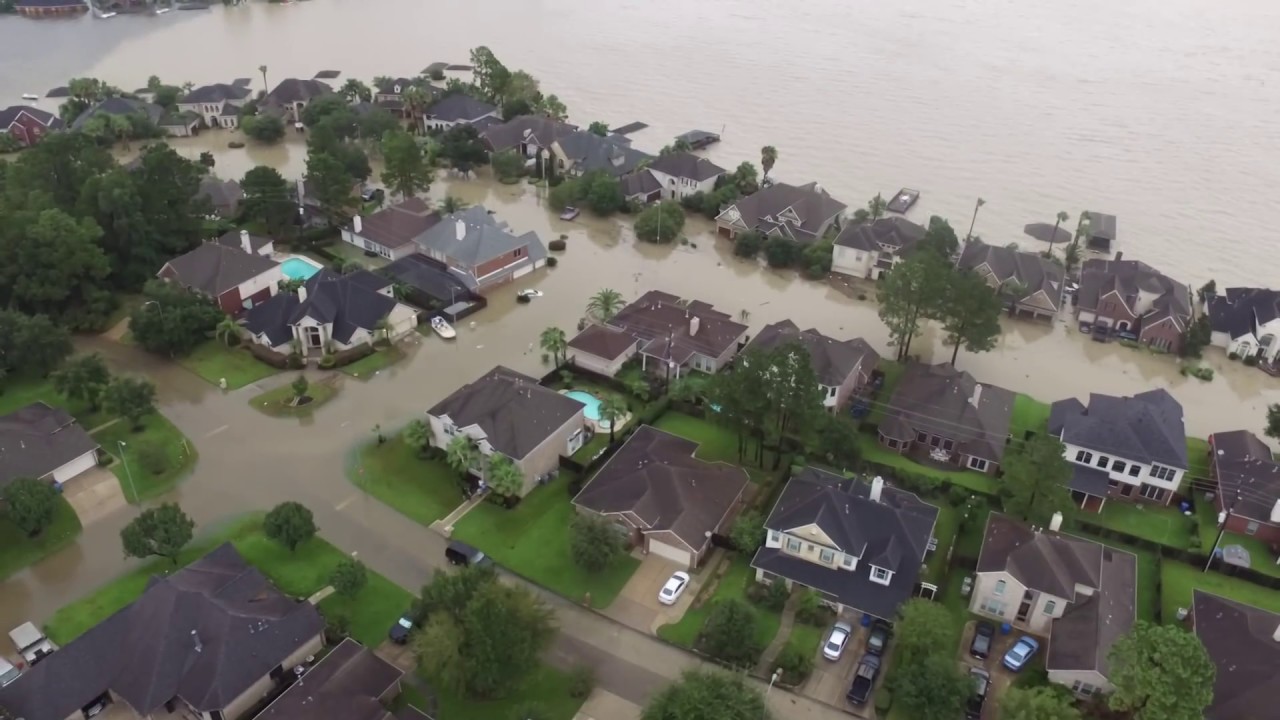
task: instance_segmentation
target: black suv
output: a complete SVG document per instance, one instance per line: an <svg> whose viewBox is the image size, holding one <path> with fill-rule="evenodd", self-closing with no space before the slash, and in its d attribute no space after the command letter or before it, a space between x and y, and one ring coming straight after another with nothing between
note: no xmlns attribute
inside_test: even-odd
<svg viewBox="0 0 1280 720"><path fill-rule="evenodd" d="M871 625L866 645L866 649L868 653L879 656L884 654L891 636L891 629L890 625L882 620L877 620Z"/></svg>
<svg viewBox="0 0 1280 720"><path fill-rule="evenodd" d="M980 720L983 706L989 690L990 682L990 674L984 670L977 668L971 668L969 673L973 684L973 690L967 702L965 712L966 720Z"/></svg>
<svg viewBox="0 0 1280 720"><path fill-rule="evenodd" d="M996 628L992 623L985 621L980 621L976 624L974 635L969 648L969 653L972 657L982 660L988 659Z"/></svg>
<svg viewBox="0 0 1280 720"><path fill-rule="evenodd" d="M452 565L468 567L491 564L493 562L483 552L459 541L451 541L445 551L446 558Z"/></svg>

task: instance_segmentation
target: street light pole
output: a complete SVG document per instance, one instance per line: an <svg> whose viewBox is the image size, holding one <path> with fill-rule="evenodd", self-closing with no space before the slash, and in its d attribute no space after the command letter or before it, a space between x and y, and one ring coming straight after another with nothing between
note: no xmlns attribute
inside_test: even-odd
<svg viewBox="0 0 1280 720"><path fill-rule="evenodd" d="M125 453L125 448L126 444L123 440L119 440L118 443L121 460L124 465L129 482L130 488L134 501L138 501L138 497L132 476Z"/></svg>
<svg viewBox="0 0 1280 720"><path fill-rule="evenodd" d="M1240 501L1240 493L1237 489L1234 499L1231 504L1219 513L1219 530L1212 549L1210 553L1203 572L1207 572L1209 570L1225 532L1235 506Z"/></svg>
<svg viewBox="0 0 1280 720"><path fill-rule="evenodd" d="M979 197L976 202L973 215L971 221L971 225L964 241L967 243L972 239L974 227L976 223L976 217L980 208L985 204L985 200Z"/></svg>

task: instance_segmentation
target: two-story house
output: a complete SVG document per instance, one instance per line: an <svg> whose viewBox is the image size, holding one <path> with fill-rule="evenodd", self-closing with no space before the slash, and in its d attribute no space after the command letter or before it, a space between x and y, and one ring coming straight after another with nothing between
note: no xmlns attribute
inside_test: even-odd
<svg viewBox="0 0 1280 720"><path fill-rule="evenodd" d="M616 178L621 178L639 170L642 164L656 160L652 155L632 148L628 140L622 136L603 137L585 130L575 130L560 134L550 145L550 155L557 172L570 177L577 177L592 171L602 171Z"/></svg>
<svg viewBox="0 0 1280 720"><path fill-rule="evenodd" d="M233 129L239 125L239 110L251 99L252 91L248 86L221 83L199 86L177 101L178 111L193 113L200 116L207 127Z"/></svg>
<svg viewBox="0 0 1280 720"><path fill-rule="evenodd" d="M788 587L798 586L814 589L836 612L852 611L869 614L890 621L897 615L898 607L912 597L932 538L939 510L912 493L892 487L878 476L868 482L855 478L846 478L808 466L790 479L766 520L766 541L751 561L759 582L785 582Z"/></svg>
<svg viewBox="0 0 1280 720"><path fill-rule="evenodd" d="M1275 364L1280 353L1280 297L1280 291L1261 288L1228 288L1224 293L1206 298L1206 309L1211 325L1211 343L1225 349L1230 354L1242 358L1255 357L1267 364Z"/></svg>
<svg viewBox="0 0 1280 720"><path fill-rule="evenodd" d="M494 153L512 150L524 157L541 161L547 159L553 145L561 138L579 131L577 126L540 115L522 115L514 118L507 122L487 127L481 131L481 137L489 151Z"/></svg>
<svg viewBox="0 0 1280 720"><path fill-rule="evenodd" d="M815 182L800 186L777 182L735 202L724 210L716 217L717 231L720 236L733 240L741 232L754 231L766 236L784 237L807 247L821 239L833 228L839 229L841 216L848 206L834 198Z"/></svg>
<svg viewBox="0 0 1280 720"><path fill-rule="evenodd" d="M577 366L612 377L628 359L640 355L643 369L673 380L692 370L708 373L716 373L735 356L745 341L748 327L702 301L685 299L661 291L651 290L623 308L605 323L589 326L568 342L568 358Z"/></svg>
<svg viewBox="0 0 1280 720"><path fill-rule="evenodd" d="M832 252L832 271L860 278L875 280L910 253L924 236L926 231L924 227L898 216L882 217L872 222L858 223L846 226L834 241Z"/></svg>
<svg viewBox="0 0 1280 720"><path fill-rule="evenodd" d="M801 331L795 323L788 319L765 326L747 345L743 352L766 351L795 342L805 349L818 379L824 406L829 412L836 412L843 407L855 391L868 384L881 356L861 337L840 341L825 335L815 329Z"/></svg>
<svg viewBox="0 0 1280 720"><path fill-rule="evenodd" d="M237 233L233 231L212 242L206 242L189 252L165 263L156 275L163 280L176 283L213 299L224 312L233 315L265 302L275 295L284 276L280 264L269 257L271 243L270 239L252 235L245 231Z"/></svg>
<svg viewBox="0 0 1280 720"><path fill-rule="evenodd" d="M1128 398L1091 393L1087 407L1074 397L1058 401L1051 406L1048 432L1062 441L1073 472L1069 486L1082 508L1100 510L1108 496L1165 505L1177 492L1188 466L1185 428L1182 407L1165 389L1155 389Z"/></svg>
<svg viewBox="0 0 1280 720"><path fill-rule="evenodd" d="M661 197L665 199L683 199L697 193L710 193L714 191L717 180L725 175L726 170L705 158L688 152L672 152L652 160L641 172L646 171L654 177L660 189Z"/></svg>
<svg viewBox="0 0 1280 720"><path fill-rule="evenodd" d="M695 457L698 446L696 442L644 425L636 430L572 501L579 510L609 518L627 532L632 544L688 568L696 567L711 552L711 536L726 531L733 513L740 507L749 479L743 468L721 462L708 462Z"/></svg>
<svg viewBox="0 0 1280 720"><path fill-rule="evenodd" d="M294 350L305 356L321 356L384 340L394 341L413 331L419 318L415 309L396 300L391 279L364 270L342 275L324 269L311 276L293 292L283 292L252 308L245 317L245 331L252 340L277 352L288 353Z"/></svg>
<svg viewBox="0 0 1280 720"><path fill-rule="evenodd" d="M431 84L423 78L412 79L403 77L397 78L380 78L375 80L373 104L401 117L407 117L409 113L405 106L403 98L405 92L412 88L420 89L429 103L443 96L443 90Z"/></svg>
<svg viewBox="0 0 1280 720"><path fill-rule="evenodd" d="M289 123L301 123L301 113L310 102L316 98L333 93L332 88L323 81L311 79L286 78L264 97L259 107L266 111L277 112Z"/></svg>
<svg viewBox="0 0 1280 720"><path fill-rule="evenodd" d="M1035 252L1026 252L1003 246L989 245L978 239L972 239L965 245L958 262L958 267L978 274L1003 300L1012 313L1025 315L1037 319L1053 320L1062 306L1064 288L1065 268Z"/></svg>
<svg viewBox="0 0 1280 720"><path fill-rule="evenodd" d="M1031 634L1050 637L1044 663L1050 680L1068 687L1080 697L1108 692L1113 688L1109 680L1109 653L1116 640L1130 631L1136 620L1137 560L1133 554L1060 532L1062 514L1055 514L1048 529L1028 527L1003 514L992 512L988 518L969 606L970 611L1008 623Z"/></svg>
<svg viewBox="0 0 1280 720"><path fill-rule="evenodd" d="M923 461L955 466L994 475L1001 464L1009 438L1009 428L1015 396L1010 390L979 382L971 375L948 364L928 365L910 362L899 380L877 432L882 445L901 454L914 456Z"/></svg>
<svg viewBox="0 0 1280 720"><path fill-rule="evenodd" d="M1161 350L1176 352L1181 348L1183 334L1190 325L1193 315L1190 290L1186 285L1171 278L1142 262L1122 259L1123 253L1117 253L1115 260L1091 259L1082 263L1080 285L1077 295L1077 317L1082 326L1102 326L1109 331L1133 333L1140 342Z"/></svg>
<svg viewBox="0 0 1280 720"><path fill-rule="evenodd" d="M1251 432L1239 430L1211 434L1209 440L1213 477L1219 487L1214 500L1220 512L1230 508L1225 527L1227 531L1255 537L1265 543L1280 543L1280 466L1268 445Z"/></svg>
<svg viewBox="0 0 1280 720"><path fill-rule="evenodd" d="M462 93L454 93L445 96L431 105L423 118L423 129L445 131L457 125L468 125L475 124L486 118L500 118L498 107Z"/></svg>
<svg viewBox="0 0 1280 720"><path fill-rule="evenodd" d="M323 647L324 620L313 605L282 594L262 573L247 564L231 543L225 543L191 564L166 576L153 576L139 598L29 668L13 682L0 688L0 706L24 720L64 720L99 715L120 719L181 718L192 720L241 720L290 683L285 677Z"/></svg>
<svg viewBox="0 0 1280 720"><path fill-rule="evenodd" d="M448 215L428 227L414 238L419 253L448 268L473 291L484 292L526 275L546 264L547 249L534 231L529 231L519 235L512 233L506 223L498 220L483 206L476 205Z"/></svg>
<svg viewBox="0 0 1280 720"><path fill-rule="evenodd" d="M369 252L373 252L382 257L395 261L419 251L419 247L414 240L440 222L442 217L424 198L410 197L386 207L366 217L359 215L353 217L350 225L340 230L343 241Z"/></svg>
<svg viewBox="0 0 1280 720"><path fill-rule="evenodd" d="M1211 702L1203 713L1204 720L1255 720L1276 716L1280 685L1280 614L1196 589L1192 596L1191 619L1194 631L1203 645L1216 670Z"/></svg>
<svg viewBox="0 0 1280 720"><path fill-rule="evenodd" d="M481 456L476 472L482 476L489 457L497 452L511 459L523 473L525 480L521 495L526 494L535 487L537 478L558 468L560 456L570 456L585 443L585 405L570 397L539 385L538 380L498 365L482 377L459 388L427 411L433 446L444 449L458 436L468 437L474 442Z"/></svg>
<svg viewBox="0 0 1280 720"><path fill-rule="evenodd" d="M34 107L14 105L0 111L0 133L7 133L16 141L19 147L28 147L37 143L50 132L65 128L65 123L56 115Z"/></svg>

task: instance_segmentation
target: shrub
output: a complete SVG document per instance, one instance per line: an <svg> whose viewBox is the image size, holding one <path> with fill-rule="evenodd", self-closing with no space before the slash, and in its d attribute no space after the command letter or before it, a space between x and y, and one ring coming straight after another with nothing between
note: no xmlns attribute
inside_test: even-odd
<svg viewBox="0 0 1280 720"><path fill-rule="evenodd" d="M820 280L826 276L827 272L821 266L815 264L805 268L804 273L805 277L811 280Z"/></svg>
<svg viewBox="0 0 1280 720"><path fill-rule="evenodd" d="M305 367L306 361L300 353L294 352L288 355L286 359L286 369L300 369Z"/></svg>
<svg viewBox="0 0 1280 720"><path fill-rule="evenodd" d="M799 257L800 253L800 246L793 241L783 237L774 236L769 238L765 243L764 250L766 261L773 268L786 268L792 266Z"/></svg>
<svg viewBox="0 0 1280 720"><path fill-rule="evenodd" d="M577 699L584 699L591 693L595 685L595 676L594 671L590 666L584 665L577 665L570 672L569 684L568 686L570 697Z"/></svg>
<svg viewBox="0 0 1280 720"><path fill-rule="evenodd" d="M557 266L558 262L558 257L551 256L546 259L546 263L547 267L551 267L553 268Z"/></svg>
<svg viewBox="0 0 1280 720"><path fill-rule="evenodd" d="M746 231L738 234L734 241L734 255L746 258L755 258L764 246L764 238L760 233L753 231Z"/></svg>
<svg viewBox="0 0 1280 720"><path fill-rule="evenodd" d="M1252 367L1258 365L1258 357L1255 355L1250 355L1245 357L1243 361L1246 366Z"/></svg>
<svg viewBox="0 0 1280 720"><path fill-rule="evenodd" d="M787 645L776 660L776 666L782 669L785 682L792 685L799 685L810 675L814 666L814 656L805 653L795 646Z"/></svg>
<svg viewBox="0 0 1280 720"><path fill-rule="evenodd" d="M138 443L134 443L128 447L133 450L133 455L143 470L152 475L160 475L168 469L168 458L164 448L156 442L146 441Z"/></svg>
<svg viewBox="0 0 1280 720"><path fill-rule="evenodd" d="M830 622L833 614L831 610L822 604L821 596L813 591L809 590L804 592L797 606L796 619L808 625L823 626Z"/></svg>
<svg viewBox="0 0 1280 720"><path fill-rule="evenodd" d="M330 642L338 642L345 638L349 635L350 627L350 617L345 611L333 609L328 611L323 611L322 615L325 621L325 632L326 636Z"/></svg>
<svg viewBox="0 0 1280 720"><path fill-rule="evenodd" d="M320 360L318 365L322 369L332 369L335 365L335 357L331 354L325 354Z"/></svg>
<svg viewBox="0 0 1280 720"><path fill-rule="evenodd" d="M1229 360L1235 361L1240 359L1239 353L1235 352L1229 352L1227 356Z"/></svg>
<svg viewBox="0 0 1280 720"><path fill-rule="evenodd" d="M335 567L330 576L330 583L338 594L351 598L356 597L368 582L368 571L363 562L352 558L342 558Z"/></svg>
<svg viewBox="0 0 1280 720"><path fill-rule="evenodd" d="M548 242L548 248L550 251L561 252L566 249L566 241L562 239L558 239Z"/></svg>
<svg viewBox="0 0 1280 720"><path fill-rule="evenodd" d="M874 706L878 716L884 717L889 711L892 706L892 696L891 692L888 688L882 687L875 692Z"/></svg>
<svg viewBox="0 0 1280 720"><path fill-rule="evenodd" d="M715 603L710 612L704 625L700 638L704 650L712 656L733 666L748 666L753 664L759 655L760 649L755 639L756 613L746 602L735 598L728 598Z"/></svg>
<svg viewBox="0 0 1280 720"><path fill-rule="evenodd" d="M785 582L778 580L768 583L751 583L746 590L747 597L754 603L768 610L777 612L783 609L790 594L790 590L786 586Z"/></svg>
<svg viewBox="0 0 1280 720"><path fill-rule="evenodd" d="M367 356L374 354L375 350L371 345L364 343L355 347L337 352L331 356L333 363L331 367L341 367L352 363ZM322 358L321 367L324 367Z"/></svg>

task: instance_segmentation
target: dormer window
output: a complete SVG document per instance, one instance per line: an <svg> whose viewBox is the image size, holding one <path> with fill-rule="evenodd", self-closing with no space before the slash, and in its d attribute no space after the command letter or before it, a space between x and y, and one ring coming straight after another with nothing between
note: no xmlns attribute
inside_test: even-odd
<svg viewBox="0 0 1280 720"><path fill-rule="evenodd" d="M825 564L834 564L834 551L827 549L822 549L820 552L820 561Z"/></svg>
<svg viewBox="0 0 1280 720"><path fill-rule="evenodd" d="M770 530L769 533L769 542L776 544L780 542L780 534L778 531L774 531Z"/></svg>
<svg viewBox="0 0 1280 720"><path fill-rule="evenodd" d="M801 550L801 545L800 541L794 538L788 537L786 543L786 552L798 554Z"/></svg>
<svg viewBox="0 0 1280 720"><path fill-rule="evenodd" d="M843 567L850 569L854 568L856 563L857 558L853 555L849 554L845 554L842 558L842 563Z"/></svg>
<svg viewBox="0 0 1280 720"><path fill-rule="evenodd" d="M893 574L892 572L884 568L872 565L871 567L870 576L871 581L883 585L889 585Z"/></svg>

